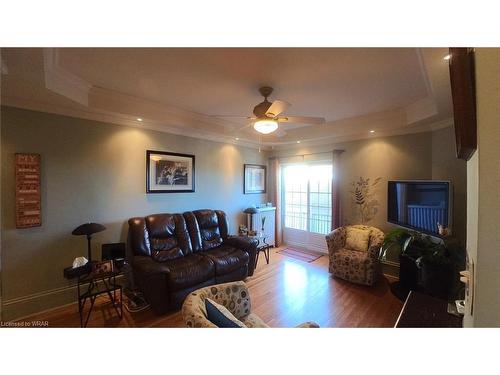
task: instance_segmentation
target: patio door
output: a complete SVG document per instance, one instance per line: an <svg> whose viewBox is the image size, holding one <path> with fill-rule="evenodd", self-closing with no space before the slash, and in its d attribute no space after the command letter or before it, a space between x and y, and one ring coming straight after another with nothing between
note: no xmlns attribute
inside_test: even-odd
<svg viewBox="0 0 500 375"><path fill-rule="evenodd" d="M325 237L331 230L332 198L332 162L309 162L283 165L281 170L282 176L282 211L283 239L284 243L291 246L323 252L327 252Z"/></svg>

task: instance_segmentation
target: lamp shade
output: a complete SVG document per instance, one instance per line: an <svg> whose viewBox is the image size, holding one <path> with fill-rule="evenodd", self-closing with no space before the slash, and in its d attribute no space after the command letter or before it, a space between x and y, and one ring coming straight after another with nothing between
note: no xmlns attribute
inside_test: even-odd
<svg viewBox="0 0 500 375"><path fill-rule="evenodd" d="M258 213L258 210L254 207L250 207L246 209L243 212L247 214L253 214Z"/></svg>
<svg viewBox="0 0 500 375"><path fill-rule="evenodd" d="M87 223L79 226L72 231L73 236L74 235L91 235L95 233L100 232L106 229L103 225L96 223Z"/></svg>

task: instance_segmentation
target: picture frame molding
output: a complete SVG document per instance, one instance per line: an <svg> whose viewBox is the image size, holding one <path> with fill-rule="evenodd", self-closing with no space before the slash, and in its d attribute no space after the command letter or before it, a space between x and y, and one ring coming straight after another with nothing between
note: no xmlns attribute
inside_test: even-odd
<svg viewBox="0 0 500 375"><path fill-rule="evenodd" d="M187 154L170 152L166 151L146 150L146 194L167 193L191 193L195 192L195 155L191 154ZM191 179L192 183L192 188L190 189L160 190L152 190L150 183L150 168L151 156L156 154L165 155L170 156L192 158L192 175Z"/></svg>

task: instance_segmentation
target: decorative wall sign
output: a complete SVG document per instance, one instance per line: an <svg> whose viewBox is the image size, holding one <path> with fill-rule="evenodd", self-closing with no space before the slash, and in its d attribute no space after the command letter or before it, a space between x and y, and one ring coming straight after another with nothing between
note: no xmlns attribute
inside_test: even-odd
<svg viewBox="0 0 500 375"><path fill-rule="evenodd" d="M146 150L146 193L166 193L191 192L195 191L195 155L182 154L167 152Z"/></svg>
<svg viewBox="0 0 500 375"><path fill-rule="evenodd" d="M266 193L266 166L262 165L244 164L244 194L255 194Z"/></svg>
<svg viewBox="0 0 500 375"><path fill-rule="evenodd" d="M15 169L16 191L15 195L16 203L16 228L27 228L41 226L41 158L39 154L29 154L15 153Z"/></svg>

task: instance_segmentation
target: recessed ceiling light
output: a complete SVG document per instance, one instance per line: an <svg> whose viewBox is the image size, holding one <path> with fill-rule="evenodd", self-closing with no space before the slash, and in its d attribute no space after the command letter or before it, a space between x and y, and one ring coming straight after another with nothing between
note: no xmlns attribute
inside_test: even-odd
<svg viewBox="0 0 500 375"><path fill-rule="evenodd" d="M137 121L141 122L144 120L141 118L137 118Z"/></svg>
<svg viewBox="0 0 500 375"><path fill-rule="evenodd" d="M375 133L375 130L370 130L370 133Z"/></svg>
<svg viewBox="0 0 500 375"><path fill-rule="evenodd" d="M443 59L444 60L450 60L451 58L451 54L448 54L444 56Z"/></svg>
<svg viewBox="0 0 500 375"><path fill-rule="evenodd" d="M300 143L302 142L300 140L295 143L301 144Z"/></svg>
<svg viewBox="0 0 500 375"><path fill-rule="evenodd" d="M238 141L240 139L237 137L234 139Z"/></svg>

